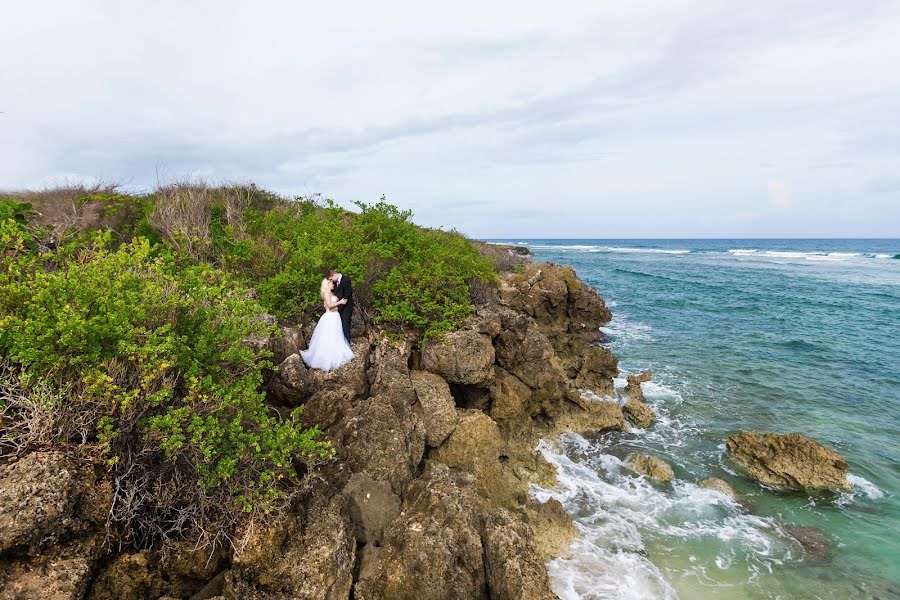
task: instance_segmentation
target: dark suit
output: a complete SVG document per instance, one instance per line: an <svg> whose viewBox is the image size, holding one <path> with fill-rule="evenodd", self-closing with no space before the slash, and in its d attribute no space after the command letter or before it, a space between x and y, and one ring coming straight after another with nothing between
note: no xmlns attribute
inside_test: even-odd
<svg viewBox="0 0 900 600"><path fill-rule="evenodd" d="M334 292L338 299L347 299L347 303L338 308L342 323L343 331L346 339L350 342L350 337L351 321L354 309L353 295L352 290L352 282L348 276L342 275L339 282L335 285Z"/></svg>

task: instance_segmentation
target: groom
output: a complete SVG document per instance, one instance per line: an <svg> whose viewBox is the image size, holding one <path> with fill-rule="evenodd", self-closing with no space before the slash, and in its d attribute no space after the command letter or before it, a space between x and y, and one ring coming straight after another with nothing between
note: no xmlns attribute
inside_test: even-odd
<svg viewBox="0 0 900 600"><path fill-rule="evenodd" d="M334 282L335 286L333 291L339 300L343 299L347 299L347 303L339 307L338 310L342 323L343 333L349 344L350 338L351 321L354 309L354 305L352 291L352 284L350 278L341 274L333 269L327 269L326 278Z"/></svg>

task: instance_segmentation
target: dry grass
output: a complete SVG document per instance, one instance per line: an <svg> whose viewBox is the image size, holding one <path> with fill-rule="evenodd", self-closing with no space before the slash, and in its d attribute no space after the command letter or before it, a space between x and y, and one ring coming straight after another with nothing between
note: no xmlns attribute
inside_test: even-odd
<svg viewBox="0 0 900 600"><path fill-rule="evenodd" d="M9 191L0 191L0 196L31 204L36 212L33 223L39 226L46 227L53 226L58 232L65 232L74 229L81 230L100 229L104 224L104 208L102 202L84 202L83 199L91 197L116 195L120 193L121 185L113 183L99 183L91 185L81 184L69 184L37 190Z"/></svg>

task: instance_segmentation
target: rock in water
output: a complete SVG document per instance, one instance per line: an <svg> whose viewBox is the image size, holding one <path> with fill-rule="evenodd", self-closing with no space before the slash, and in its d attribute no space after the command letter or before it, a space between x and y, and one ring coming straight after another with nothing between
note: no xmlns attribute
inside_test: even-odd
<svg viewBox="0 0 900 600"><path fill-rule="evenodd" d="M729 437L726 445L733 458L745 467L751 477L764 484L787 489L808 490L838 489L847 490L853 489L846 477L848 463L836 452L798 433L784 434L761 433L744 431Z"/></svg>
<svg viewBox="0 0 900 600"><path fill-rule="evenodd" d="M745 496L736 490L729 484L723 480L718 478L708 478L703 480L699 484L700 487L717 491L722 493L732 499L744 512L751 513L753 510L753 505Z"/></svg>
<svg viewBox="0 0 900 600"><path fill-rule="evenodd" d="M780 527L801 545L809 558L819 562L827 561L830 557L828 541L823 532L816 527L791 525L784 524Z"/></svg>
<svg viewBox="0 0 900 600"><path fill-rule="evenodd" d="M636 427L645 428L649 427L656 415L656 414L646 403L640 384L651 380L652 375L652 371L645 371L644 373L627 375L627 384L624 391L627 399L623 407L623 412Z"/></svg>
<svg viewBox="0 0 900 600"><path fill-rule="evenodd" d="M650 478L659 482L667 482L672 480L674 475L671 466L664 461L656 457L640 453L636 453L630 457L627 463L630 468L637 472L648 475Z"/></svg>

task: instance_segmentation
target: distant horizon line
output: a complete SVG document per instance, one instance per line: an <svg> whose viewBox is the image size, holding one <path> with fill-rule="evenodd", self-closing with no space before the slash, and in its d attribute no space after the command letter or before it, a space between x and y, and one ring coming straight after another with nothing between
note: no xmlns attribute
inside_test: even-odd
<svg viewBox="0 0 900 600"><path fill-rule="evenodd" d="M623 237L617 238L595 237L540 237L519 236L506 238L496 237L472 238L479 241L496 240L504 241L523 240L606 240L639 241L659 240L674 241L687 241L691 240L702 241L731 240L851 240L868 241L872 240L885 241L900 241L900 237L803 237L651 237L643 238Z"/></svg>

